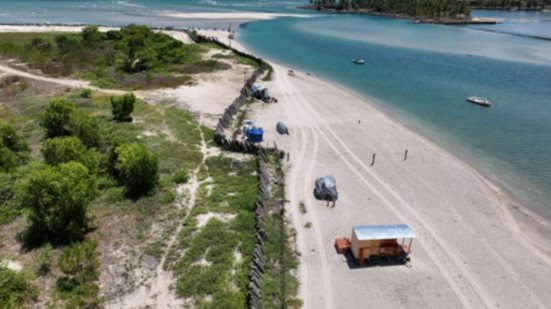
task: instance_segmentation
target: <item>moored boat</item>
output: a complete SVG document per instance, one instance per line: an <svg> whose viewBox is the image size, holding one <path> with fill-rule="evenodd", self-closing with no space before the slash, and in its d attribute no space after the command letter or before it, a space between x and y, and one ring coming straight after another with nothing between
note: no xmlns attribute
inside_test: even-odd
<svg viewBox="0 0 551 309"><path fill-rule="evenodd" d="M485 98L480 98L472 96L467 98L467 101L472 103L487 107L491 106L491 103L489 99Z"/></svg>

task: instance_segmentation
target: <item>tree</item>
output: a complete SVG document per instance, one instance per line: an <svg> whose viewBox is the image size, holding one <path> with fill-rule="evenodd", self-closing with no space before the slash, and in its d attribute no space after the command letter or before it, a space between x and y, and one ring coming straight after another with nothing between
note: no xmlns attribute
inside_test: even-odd
<svg viewBox="0 0 551 309"><path fill-rule="evenodd" d="M112 96L110 100L111 100L112 112L114 119L120 122L125 121L132 121L132 117L129 115L133 112L134 104L136 99L133 93L129 93L131 94L127 94L120 96Z"/></svg>
<svg viewBox="0 0 551 309"><path fill-rule="evenodd" d="M87 149L80 139L72 136L67 137L59 137L46 140L42 145L41 151L45 162L50 165L57 165L72 161L78 162L87 167L90 171L94 171L98 168L101 158L100 154L94 149Z"/></svg>
<svg viewBox="0 0 551 309"><path fill-rule="evenodd" d="M22 137L18 135L15 129L9 125L0 123L0 172L8 172L13 170L17 166L24 163L28 158L29 148Z"/></svg>
<svg viewBox="0 0 551 309"><path fill-rule="evenodd" d="M29 210L27 236L27 242L40 242L45 241L55 244L70 243L82 239L85 233L87 208L95 190L95 184L93 179L88 173L88 169L80 163L74 162L68 162L55 167L45 166L35 166L27 177L16 184L17 197L23 207Z"/></svg>
<svg viewBox="0 0 551 309"><path fill-rule="evenodd" d="M50 101L45 111L42 115L40 125L46 129L46 136L50 138L69 135L70 133L69 127L70 117L73 112L74 112L75 108L74 104L63 99L55 99Z"/></svg>
<svg viewBox="0 0 551 309"><path fill-rule="evenodd" d="M41 126L46 129L46 136L49 138L59 137L72 135L77 137L88 147L97 147L100 142L100 135L99 126L96 118L84 111L76 108L74 104L63 99L51 100L41 118Z"/></svg>
<svg viewBox="0 0 551 309"><path fill-rule="evenodd" d="M88 147L95 147L99 146L101 138L101 134L99 128L98 120L87 112L79 109L72 112L70 116L69 126L69 130L70 134L75 136L79 138L82 142L82 143Z"/></svg>
<svg viewBox="0 0 551 309"><path fill-rule="evenodd" d="M158 178L158 160L154 155L150 154L144 146L137 144L124 144L115 149L116 158L115 169L119 179L124 185L129 196L137 197L146 194L156 185Z"/></svg>
<svg viewBox="0 0 551 309"><path fill-rule="evenodd" d="M105 37L105 35L101 32L99 30L97 26L87 26L81 31L80 36L81 34L83 44L88 47L94 47L100 43Z"/></svg>

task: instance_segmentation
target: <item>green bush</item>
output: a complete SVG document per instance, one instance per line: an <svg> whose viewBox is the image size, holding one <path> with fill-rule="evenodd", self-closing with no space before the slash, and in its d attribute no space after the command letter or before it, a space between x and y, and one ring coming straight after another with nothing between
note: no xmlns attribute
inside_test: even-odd
<svg viewBox="0 0 551 309"><path fill-rule="evenodd" d="M41 126L46 129L46 136L49 138L59 137L71 135L78 137L87 147L97 147L100 142L100 134L98 120L81 109L77 109L74 104L63 99L55 99L50 102L41 117Z"/></svg>
<svg viewBox="0 0 551 309"><path fill-rule="evenodd" d="M86 230L86 216L88 205L95 190L94 180L89 176L87 168L78 162L61 163L58 167L42 166L35 166L27 177L19 181L16 186L18 199L23 207L29 209L29 225L26 235L26 241L32 243L45 241L55 244L66 243L81 240Z"/></svg>
<svg viewBox="0 0 551 309"><path fill-rule="evenodd" d="M85 145L77 138L72 136L67 137L59 137L45 140L42 145L41 150L45 163L52 165L57 165L71 161L79 162L85 166L91 171L95 171L98 169L101 159L101 155L94 149L87 149Z"/></svg>
<svg viewBox="0 0 551 309"><path fill-rule="evenodd" d="M24 274L0 266L0 307L5 308L23 308L26 301L34 300L38 297L36 288L30 284Z"/></svg>
<svg viewBox="0 0 551 309"><path fill-rule="evenodd" d="M187 172L183 170L176 172L173 176L173 182L177 184L181 184L185 183L189 180L189 176Z"/></svg>
<svg viewBox="0 0 551 309"><path fill-rule="evenodd" d="M154 155L149 153L147 149L143 146L138 144L124 144L115 149L116 158L115 169L120 180L125 186L127 195L135 197L141 196L148 193L152 189L154 188L158 180L158 159Z"/></svg>
<svg viewBox="0 0 551 309"><path fill-rule="evenodd" d="M50 101L47 107L45 112L41 115L41 126L46 129L46 136L50 138L62 136L70 135L69 125L70 121L71 114L73 113L75 108L74 104L63 99L55 99Z"/></svg>
<svg viewBox="0 0 551 309"><path fill-rule="evenodd" d="M82 243L74 244L65 248L59 258L58 262L58 266L63 274L58 280L56 284L56 289L58 293L58 298L62 299L66 301L65 308L97 308L101 305L98 296L99 288L97 284L99 277L99 263L97 249L97 244L93 241L87 241Z"/></svg>
<svg viewBox="0 0 551 309"><path fill-rule="evenodd" d="M14 128L6 124L0 123L0 172L6 172L11 171L17 166L22 164L27 161L29 152L29 148L23 139L19 136Z"/></svg>
<svg viewBox="0 0 551 309"><path fill-rule="evenodd" d="M49 273L51 269L51 264L52 260L53 252L52 246L50 244L46 244L41 250L37 257L37 264L36 273L41 276L43 276Z"/></svg>
<svg viewBox="0 0 551 309"><path fill-rule="evenodd" d="M17 158L16 154L9 149L1 145L0 146L0 172L8 172L13 170L17 165Z"/></svg>
<svg viewBox="0 0 551 309"><path fill-rule="evenodd" d="M133 93L129 93L131 94L127 94L120 96L114 96L110 98L111 104L113 117L115 120L120 122L125 121L132 121L132 117L129 115L132 113L136 99Z"/></svg>
<svg viewBox="0 0 551 309"><path fill-rule="evenodd" d="M80 92L79 96L82 98L91 98L92 96L92 91L89 89L84 89Z"/></svg>
<svg viewBox="0 0 551 309"><path fill-rule="evenodd" d="M69 130L71 134L77 137L88 147L97 147L100 143L101 136L100 135L99 124L96 118L92 116L84 110L75 110L71 115L69 125Z"/></svg>

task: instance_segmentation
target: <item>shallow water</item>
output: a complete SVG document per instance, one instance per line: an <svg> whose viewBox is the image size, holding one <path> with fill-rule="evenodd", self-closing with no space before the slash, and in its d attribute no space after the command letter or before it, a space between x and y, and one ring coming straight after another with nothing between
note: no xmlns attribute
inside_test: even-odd
<svg viewBox="0 0 551 309"><path fill-rule="evenodd" d="M254 52L342 84L372 99L390 113L455 153L495 181L503 185L521 201L544 215L551 215L551 97L551 42L481 31L467 27L457 27L415 24L408 21L376 17L348 15L324 17L304 20L290 18L246 24L239 38ZM466 103L465 98L471 95L489 97L495 103L490 109ZM367 63L362 67L352 64L350 59L363 57Z"/></svg>
<svg viewBox="0 0 551 309"><path fill-rule="evenodd" d="M249 23L240 31L240 38L253 51L268 58L317 74L326 79L337 82L371 99L388 112L456 154L504 187L525 204L551 218L551 42L517 35L545 37L551 38L551 14L534 12L475 11L473 15L479 17L495 17L502 20L502 24L474 26L449 26L414 24L409 21L369 16L312 14L315 18L305 19L283 18L278 20ZM226 26L227 23L208 21L187 21L161 16L166 11L188 12L193 11L228 11L239 10L273 12L305 12L294 8L304 1L214 0L136 0L130 1L102 0L97 1L0 0L0 23L87 23L109 25L124 25L130 23L147 24L153 26ZM488 97L495 103L491 108L485 109L465 102L465 97L472 95ZM366 66L351 65L351 58L365 57Z"/></svg>

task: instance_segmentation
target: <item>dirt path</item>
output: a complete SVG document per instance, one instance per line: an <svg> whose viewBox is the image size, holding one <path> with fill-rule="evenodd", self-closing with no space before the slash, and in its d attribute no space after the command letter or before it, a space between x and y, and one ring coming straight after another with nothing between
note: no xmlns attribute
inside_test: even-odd
<svg viewBox="0 0 551 309"><path fill-rule="evenodd" d="M73 88L87 88L92 90L109 94L113 94L117 95L127 93L121 90L107 89L103 89L93 86L92 87L88 81L69 79L56 78L43 76L34 74L20 70L0 64L0 71L10 74L34 80L56 84L65 86Z"/></svg>

